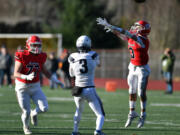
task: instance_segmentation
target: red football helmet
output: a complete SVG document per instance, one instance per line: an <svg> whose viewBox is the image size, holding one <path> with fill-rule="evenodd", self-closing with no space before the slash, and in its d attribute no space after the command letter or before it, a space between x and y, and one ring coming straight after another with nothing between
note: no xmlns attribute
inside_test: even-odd
<svg viewBox="0 0 180 135"><path fill-rule="evenodd" d="M151 30L150 24L148 22L141 20L140 21L133 23L135 24L131 27L130 32L132 33L139 34L145 36L149 35L149 34Z"/></svg>
<svg viewBox="0 0 180 135"><path fill-rule="evenodd" d="M40 54L42 50L42 44L41 40L38 36L34 35L33 35L29 37L26 42L26 48L27 48L29 52L36 54Z"/></svg>

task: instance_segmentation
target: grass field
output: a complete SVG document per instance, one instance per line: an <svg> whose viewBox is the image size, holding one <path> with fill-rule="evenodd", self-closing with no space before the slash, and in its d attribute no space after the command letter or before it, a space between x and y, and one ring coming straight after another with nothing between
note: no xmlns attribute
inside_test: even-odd
<svg viewBox="0 0 180 135"><path fill-rule="evenodd" d="M102 89L98 89L97 91L103 102L106 115L106 119L104 124L103 131L108 135L180 135L180 92L176 92L172 95L166 95L161 91L147 91L148 98L147 109L147 116L146 123L143 128L139 129L135 128L139 119L134 120L132 125L128 128L123 128L126 121L128 112L128 90L119 90L116 92L109 93ZM73 117L75 109L75 105L72 97L69 90L51 90L47 87L42 87L48 99L49 105L49 111L46 113L38 115L39 122L37 127L30 126L32 130L34 135L70 135L72 131L73 125ZM17 103L15 94L14 90L7 87L2 87L4 88L0 88L0 135L23 135L21 120L20 119L21 111ZM95 116L86 104L85 108L80 125L80 131L82 135L92 135L95 127ZM139 101L138 99L136 111L139 113Z"/></svg>

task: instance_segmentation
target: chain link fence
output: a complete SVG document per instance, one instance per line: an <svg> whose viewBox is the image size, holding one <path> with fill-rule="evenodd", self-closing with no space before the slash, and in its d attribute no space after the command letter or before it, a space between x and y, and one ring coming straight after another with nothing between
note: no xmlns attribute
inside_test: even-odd
<svg viewBox="0 0 180 135"><path fill-rule="evenodd" d="M129 57L130 59L129 53L127 49L122 49L124 50L96 50L100 56L101 63L101 67L96 69L96 77L99 78L121 78L126 79L128 74ZM161 62L160 58L164 51L158 50L155 51L150 51L149 54L149 65L151 69L150 79L157 80L158 80L162 79L161 72ZM174 79L179 80L180 80L180 50L175 50L174 53L176 57L176 59L174 69Z"/></svg>

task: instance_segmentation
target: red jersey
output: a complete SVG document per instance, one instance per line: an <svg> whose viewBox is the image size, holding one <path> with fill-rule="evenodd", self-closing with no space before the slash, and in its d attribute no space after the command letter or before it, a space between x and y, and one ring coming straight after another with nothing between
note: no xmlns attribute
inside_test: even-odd
<svg viewBox="0 0 180 135"><path fill-rule="evenodd" d="M21 70L20 73L27 75L33 72L35 72L35 78L31 81L26 80L19 78L16 79L18 80L25 83L34 83L39 81L39 73L41 72L43 64L45 63L47 57L46 53L34 54L31 53L27 50L21 50L23 51L16 52L15 55L15 60L19 62L23 65Z"/></svg>
<svg viewBox="0 0 180 135"><path fill-rule="evenodd" d="M130 60L133 65L138 66L146 65L148 62L149 58L148 54L149 44L149 40L146 38L140 37L145 46L145 48L144 48L138 44L135 40L129 38L128 41L128 48L130 52L131 57Z"/></svg>

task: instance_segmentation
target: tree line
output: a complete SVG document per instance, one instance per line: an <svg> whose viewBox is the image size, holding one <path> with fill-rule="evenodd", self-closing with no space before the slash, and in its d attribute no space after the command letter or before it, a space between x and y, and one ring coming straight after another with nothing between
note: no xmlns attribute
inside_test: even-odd
<svg viewBox="0 0 180 135"><path fill-rule="evenodd" d="M55 0L51 1L47 0L28 0L30 1L22 0L12 0L0 0L2 4L0 6L0 16L1 14L0 23L0 32L3 33L62 33L63 37L63 46L66 48L74 48L77 37L83 34L89 35L92 39L94 48L99 48L103 49L110 48L121 48L126 47L123 42L111 33L105 33L101 27L96 25L96 18L100 16L102 17L106 17L110 23L124 28L129 29L132 24L136 21L141 19L146 20L151 24L151 32L150 36L151 46L152 49L162 49L168 47L175 49L179 49L180 40L179 35L180 37L180 20L179 16L180 10L180 0L147 0L143 3L136 3L135 0L117 0L119 1L111 0Z"/></svg>

